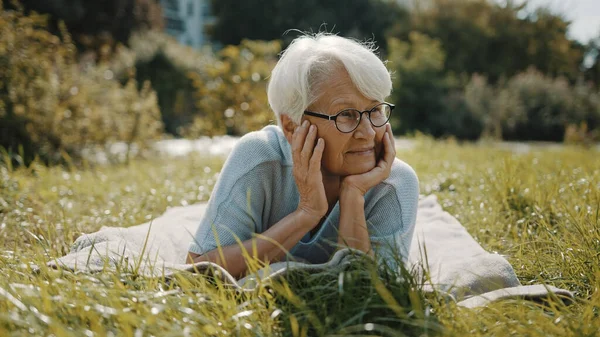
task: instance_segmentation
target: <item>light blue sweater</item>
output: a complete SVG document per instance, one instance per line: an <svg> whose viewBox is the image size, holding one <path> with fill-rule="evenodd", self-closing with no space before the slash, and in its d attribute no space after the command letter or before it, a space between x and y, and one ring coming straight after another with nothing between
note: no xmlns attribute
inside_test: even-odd
<svg viewBox="0 0 600 337"><path fill-rule="evenodd" d="M193 241L189 247L189 251L198 254L203 254L217 248L218 243L222 246L236 244L236 237L241 241L251 239L254 233L261 233L297 209L299 196L292 172L293 165L290 145L279 127L271 125L242 137L226 160L210 198L207 210L202 219ZM391 265L395 265L393 256L399 256L401 260L406 261L415 225L419 190L417 177L411 166L398 159L394 160L390 176L384 181L367 192L365 196L365 215L372 246L377 256ZM294 259L311 263L323 263L329 260L336 248L340 210L338 202L313 237L308 233L289 251Z"/></svg>

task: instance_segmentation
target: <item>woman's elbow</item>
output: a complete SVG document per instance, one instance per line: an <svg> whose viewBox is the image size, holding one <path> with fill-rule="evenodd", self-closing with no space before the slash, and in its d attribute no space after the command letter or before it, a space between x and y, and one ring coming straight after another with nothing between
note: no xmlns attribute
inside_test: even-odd
<svg viewBox="0 0 600 337"><path fill-rule="evenodd" d="M200 262L200 259L202 255L197 254L192 252L188 252L186 259L186 263L188 264L192 264L198 262Z"/></svg>

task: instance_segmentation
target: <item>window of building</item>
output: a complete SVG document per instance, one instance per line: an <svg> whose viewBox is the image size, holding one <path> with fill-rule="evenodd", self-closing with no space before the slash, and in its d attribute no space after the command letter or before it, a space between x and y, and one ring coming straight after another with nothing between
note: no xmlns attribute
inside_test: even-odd
<svg viewBox="0 0 600 337"><path fill-rule="evenodd" d="M193 1L195 0L190 0L187 4L187 13L189 17L193 17L194 15L194 6Z"/></svg>
<svg viewBox="0 0 600 337"><path fill-rule="evenodd" d="M184 24L183 20L166 17L168 18L165 18L166 28L168 30L182 32L185 30Z"/></svg>
<svg viewBox="0 0 600 337"><path fill-rule="evenodd" d="M209 17L212 15L209 1L203 1L201 4L201 13L203 17Z"/></svg>
<svg viewBox="0 0 600 337"><path fill-rule="evenodd" d="M164 8L172 11L177 12L179 11L179 1L177 0L164 0L162 1Z"/></svg>

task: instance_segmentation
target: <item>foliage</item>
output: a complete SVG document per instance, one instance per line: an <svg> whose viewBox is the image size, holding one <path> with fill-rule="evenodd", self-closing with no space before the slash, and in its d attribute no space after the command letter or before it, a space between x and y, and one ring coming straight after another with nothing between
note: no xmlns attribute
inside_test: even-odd
<svg viewBox="0 0 600 337"><path fill-rule="evenodd" d="M456 74L483 74L493 83L504 77L511 77L533 65L543 73L552 76L564 76L572 80L576 79L580 73L579 68L583 58L584 47L578 43L568 39L566 33L569 24L565 19L542 8L530 13L524 11L527 2L518 5L510 1L503 5L492 1L482 0L465 1L443 0L433 0L430 6L426 6L412 13L412 23L409 31L395 30L394 36L406 39L409 32L415 30L440 41L441 45L447 56L444 65L446 71Z"/></svg>
<svg viewBox="0 0 600 337"><path fill-rule="evenodd" d="M49 15L50 29L55 34L59 32L59 23L64 22L69 32L74 38L76 45L82 50L92 50L100 52L101 59L105 60L110 57L111 49L118 43L127 43L131 35L136 31L153 29L160 30L164 27L161 7L158 0L120 0L98 1L74 0L53 1L41 0L18 0L25 10ZM10 0L6 2L10 9Z"/></svg>
<svg viewBox="0 0 600 337"><path fill-rule="evenodd" d="M598 129L594 130L589 130L588 124L586 122L582 122L578 125L574 124L569 124L565 130L564 143L569 144L576 144L583 145L588 147L592 146L596 142L600 141L600 132Z"/></svg>
<svg viewBox="0 0 600 337"><path fill-rule="evenodd" d="M515 95L513 91L508 90L501 84L494 86L490 85L485 77L474 74L469 83L465 86L464 95L467 107L471 112L482 120L484 126L482 137L499 140L503 139L503 130L507 129L513 129L518 122L524 121L527 117L521 102Z"/></svg>
<svg viewBox="0 0 600 337"><path fill-rule="evenodd" d="M143 147L146 141L155 137L161 133L160 112L157 107L155 94L145 83L139 91L133 79L122 85L114 79L114 74L107 68L93 66L82 70L77 62L75 49L68 34L63 28L63 39L46 31L46 20L38 15L25 16L20 11L0 11L0 130L0 146L13 153L22 152L27 162L37 155L46 162L59 162L65 157L79 157L84 149L98 148L119 141Z"/></svg>
<svg viewBox="0 0 600 337"><path fill-rule="evenodd" d="M202 72L190 74L196 89L196 107L200 111L200 115L194 117L193 123L185 128L183 132L187 137L196 137L202 135L209 135L228 134L239 135L262 128L273 120L273 115L269 107L266 94L266 79L277 61L277 55L282 48L278 41L268 42L244 40L239 46L228 46L220 51L218 60L207 65Z"/></svg>
<svg viewBox="0 0 600 337"><path fill-rule="evenodd" d="M386 46L386 31L395 21L404 20L407 16L407 12L397 5L396 1L384 0L337 0L327 1L305 0L272 0L268 1L256 0L241 1L231 0L212 0L212 9L217 21L209 30L213 39L225 45L232 45L239 44L243 39L262 40L274 40L283 39L286 46L294 36L283 36L284 32L291 29L316 32L324 30L338 32L344 36L356 38L360 40L373 39L385 50Z"/></svg>
<svg viewBox="0 0 600 337"><path fill-rule="evenodd" d="M584 67L585 69L584 74L584 78L599 87L600 87L600 36L593 40L590 41L584 62Z"/></svg>
<svg viewBox="0 0 600 337"><path fill-rule="evenodd" d="M566 126L573 123L579 123L584 119L583 111L575 110L572 92L568 82L561 78L553 79L546 77L538 71L531 69L526 72L518 75L508 81L507 90L520 104L525 115L523 119L515 123L514 127L504 132L505 139L523 139L538 140L561 141L564 135Z"/></svg>
<svg viewBox="0 0 600 337"><path fill-rule="evenodd" d="M389 61L388 66L393 69L394 81L394 91L391 98L399 107L393 116L392 122L395 132L403 133L419 131L439 137L443 136L454 135L460 138L477 139L481 131L481 122L464 107L465 103L461 96L456 94L457 88L452 78L444 74L443 69L446 56L439 41L417 32L412 32L409 36L409 41L403 41L393 38L388 41L389 51Z"/></svg>
<svg viewBox="0 0 600 337"><path fill-rule="evenodd" d="M165 130L171 134L192 137L208 135L234 134L239 135L261 128L271 122L272 118L266 95L266 80L277 60L277 54L282 50L278 41L268 42L244 40L240 46L227 46L217 53L209 49L197 50L179 44L172 38L162 33L152 31L134 34L130 42L130 48L121 48L112 61L110 66L121 77L126 77L133 71L138 81L150 81L157 94Z"/></svg>
<svg viewBox="0 0 600 337"><path fill-rule="evenodd" d="M483 136L496 139L561 141L566 132L571 139L583 131L582 138L591 138L592 134L586 135L588 130L593 134L600 125L600 103L599 94L596 89L587 84L579 82L572 86L563 78L549 78L533 68L510 79L505 83L501 82L494 86L487 83L487 79L479 75L472 76L471 81L466 85L464 93L468 108L473 114L481 117L485 125Z"/></svg>
<svg viewBox="0 0 600 337"><path fill-rule="evenodd" d="M283 314L283 336L303 335L309 336L352 335L362 332L373 335L424 336L435 336L444 331L432 313L432 308L421 289L421 280L416 279L409 270L402 268L399 275L388 268L377 269L369 258L355 256L348 268L340 267L318 273L313 273L302 270L294 270L287 274L284 280L273 284L273 288L278 296L276 300Z"/></svg>
<svg viewBox="0 0 600 337"><path fill-rule="evenodd" d="M310 280L299 275L289 281L290 292L277 288L262 287L256 292L238 293L201 275L181 274L171 281L141 277L123 270L90 274L44 269L45 261L68 252L75 236L97 230L102 226L130 226L145 222L169 208L207 200L217 178L223 160L202 155L190 155L183 158L136 159L125 165L82 168L47 167L35 162L27 168L10 169L0 166L0 259L0 314L0 335L113 335L267 336L298 335L311 327L304 318L312 316L333 335L370 334L358 329L369 321L377 321L371 335L402 336L405 330L383 330L385 326L396 326L401 317L392 313L374 285L377 279L367 276L369 270L359 263L342 275L336 269ZM531 146L523 153L520 146L512 151L492 145L474 144L459 145L420 137L413 140L415 148L400 151L398 156L414 167L419 176L422 194L435 193L445 210L457 218L485 249L505 256L513 266L522 284L543 283L566 288L575 293L576 301L567 307L552 299L547 305L519 300L508 300L473 310L413 292L414 300L408 304L402 292L411 288L383 275L381 281L413 324L412 329L423 331L426 323L418 315L430 307L430 320L442 324L444 336L594 336L600 328L596 310L600 307L600 217L600 164L598 150L573 147L550 148ZM353 316L364 323L352 330ZM39 273L31 272L31 263L43 267ZM414 307L418 299L424 300L422 308ZM2 208L4 199L11 207Z"/></svg>
<svg viewBox="0 0 600 337"><path fill-rule="evenodd" d="M578 116L581 116L580 122L587 124L588 128L600 132L600 87L595 87L589 83L578 81L572 88L571 93L573 100L573 110L578 112Z"/></svg>
<svg viewBox="0 0 600 337"><path fill-rule="evenodd" d="M156 92L166 133L181 135L183 127L191 123L195 115L199 113L195 105L194 95L195 91L192 73L203 73L219 60L210 50L196 50L180 44L174 39L162 33L154 31L134 33L129 43L130 49L121 48L119 53L111 60L112 67L116 68L121 77L127 77L129 71L134 71L136 80L140 83L149 81Z"/></svg>

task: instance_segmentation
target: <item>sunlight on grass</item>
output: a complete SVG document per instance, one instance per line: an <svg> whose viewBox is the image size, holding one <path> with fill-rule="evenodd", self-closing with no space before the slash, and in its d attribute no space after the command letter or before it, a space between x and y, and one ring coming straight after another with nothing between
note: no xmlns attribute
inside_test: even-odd
<svg viewBox="0 0 600 337"><path fill-rule="evenodd" d="M259 287L252 292L237 292L217 279L186 273L177 274L173 279L145 278L126 268L94 274L78 273L44 268L47 260L67 253L76 236L98 230L103 226L130 226L145 222L163 213L168 207L185 205L208 200L223 160L193 155L180 159L166 158L134 161L127 166L71 167L46 167L34 164L29 168L0 167L0 271L4 276L0 281L0 335L118 336L173 335L255 336L372 335L397 336L440 335L461 336L469 335L592 336L600 332L600 221L600 157L597 151L573 147L532 150L526 153L517 153L481 144L463 145L418 137L415 148L400 151L397 156L414 167L420 177L422 194L434 193L447 211L456 217L485 249L504 255L513 266L522 284L544 283L574 291L577 300L569 307L552 300L545 304L510 300L477 309L461 308L437 296L422 294L416 279L407 271L402 276L380 273L359 261L346 271L334 270L315 275L292 272L285 281ZM41 266L40 272L32 273L33 266Z"/></svg>

